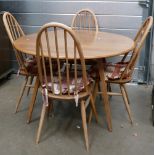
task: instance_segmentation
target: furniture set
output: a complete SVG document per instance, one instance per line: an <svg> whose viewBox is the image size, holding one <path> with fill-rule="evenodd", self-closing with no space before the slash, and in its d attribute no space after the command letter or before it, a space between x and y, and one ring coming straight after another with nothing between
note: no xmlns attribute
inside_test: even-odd
<svg viewBox="0 0 155 155"><path fill-rule="evenodd" d="M87 114L86 109L90 106L89 120L88 121L90 123L93 115L98 123L98 115L95 108L96 103L95 103L97 94L101 94L103 101L103 108L105 112L107 126L109 131L112 131L112 123L111 112L109 102L109 95L122 96L131 123L133 123L133 119L131 113L129 99L125 86L125 84L132 80L132 74L141 50L147 35L152 25L153 21L153 17L148 17L142 25L134 39L121 35L117 34L99 31L97 19L94 13L88 9L82 9L74 16L70 27L60 23L54 22L48 23L42 26L38 33L25 35L17 21L10 13L6 12L4 13L3 18L4 24L10 40L14 49L19 66L18 74L24 76L25 80L16 107L16 113L19 109L19 106L26 87L28 86L27 95L29 95L30 88L33 88L32 95L29 105L27 118L27 122L30 123L35 105L35 101L39 87L42 94L43 101L39 124L36 139L36 143L39 143L42 129L46 113L53 109L52 100L61 100L67 104L67 100L73 100L73 104L81 109L81 114L85 143L87 151L89 150L89 142L87 125ZM123 55L123 59L116 63L110 63L104 60L110 57L118 56ZM107 85L118 84L120 87L120 93L112 92L112 90L107 91ZM92 65L88 70L87 65Z"/></svg>

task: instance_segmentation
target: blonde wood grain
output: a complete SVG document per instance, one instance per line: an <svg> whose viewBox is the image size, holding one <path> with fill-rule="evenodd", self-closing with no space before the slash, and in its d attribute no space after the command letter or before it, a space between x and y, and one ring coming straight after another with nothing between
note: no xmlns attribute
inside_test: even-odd
<svg viewBox="0 0 155 155"><path fill-rule="evenodd" d="M98 24L97 19L94 12L92 10L88 9L81 9L83 10L79 10L73 18L71 26L73 30L86 30L90 31L90 30L94 31L98 31Z"/></svg>
<svg viewBox="0 0 155 155"><path fill-rule="evenodd" d="M28 81L28 77L26 77L22 87L18 101L16 107L15 113L17 113L18 112L21 101L23 95L26 87L26 85Z"/></svg>
<svg viewBox="0 0 155 155"><path fill-rule="evenodd" d="M81 103L81 110L82 124L84 133L85 143L87 151L89 151L89 146L88 133L87 125L86 116L85 105L85 101L82 100Z"/></svg>
<svg viewBox="0 0 155 155"><path fill-rule="evenodd" d="M44 103L42 106L42 109L40 119L39 125L36 138L36 144L38 144L40 139L41 133L43 126L43 122L44 124L45 116L47 111L47 107Z"/></svg>
<svg viewBox="0 0 155 155"><path fill-rule="evenodd" d="M144 22L140 28L134 40L135 44L135 48L133 50L128 64L121 76L120 80L123 80L124 79L126 74L127 74L128 70L130 70L130 73L129 78L133 77L132 76L132 74L134 70L135 65L140 55L141 50L144 44L144 42L152 25L153 23L153 17L151 16L149 16ZM122 62L124 62L128 54L129 53L125 54L122 60Z"/></svg>
<svg viewBox="0 0 155 155"><path fill-rule="evenodd" d="M150 30L153 23L153 16L152 18L151 16L147 18L142 25L139 30L135 37L134 42L135 42L135 46L133 50L129 53L124 54L124 56L121 61L124 62L126 62L126 58L127 58L128 54L131 54L130 59L129 58L128 63L120 78L115 80L109 80L108 78L107 83L119 84L121 91L121 93L110 92L107 94L112 95L122 95L127 112L128 113L131 124L133 123L133 120L131 116L131 113L129 99L125 86L125 84L131 81L132 80L132 76L134 69L135 66L138 59L140 55L141 50L144 44L144 42Z"/></svg>
<svg viewBox="0 0 155 155"><path fill-rule="evenodd" d="M88 136L87 128L86 123L86 118L85 105L84 107L85 102L83 98L91 97L91 106L95 115L97 121L98 119L97 114L93 98L91 93L92 89L91 84L94 84L92 83L88 84L86 69L85 62L81 45L73 30L69 27L63 24L54 22L53 23L49 23L44 25L39 32L37 36L36 47L36 51L39 79L40 84L42 88L42 94L46 88L47 92L48 91L47 95L48 99L48 101L44 101L44 103L42 104L49 106L49 99L66 100L75 100L75 95L77 95L78 93L79 103L82 99L81 106L81 112L83 124L84 134L87 151L89 149ZM77 65L77 59L78 59L82 68L80 77L81 77L84 85L84 89L80 92L79 93L78 86L78 77L79 77L77 68L76 63ZM74 78L75 84L74 93L69 90L68 89L69 93L63 93L62 90L62 79L67 83L67 87L70 88L71 83L73 85L70 80L70 79ZM36 143L38 143L40 138L43 122L45 115L45 106L43 106L37 135ZM59 86L58 85L60 92L56 93L49 88L49 84L54 85L54 81L50 81L51 77L49 76L56 76ZM73 54L74 70L70 70L68 67L68 60L70 56ZM67 71L61 71L61 64L67 64L66 70L67 68ZM56 65L55 64L51 62L53 61L56 60L57 69L55 71L53 65ZM61 49L63 49L64 53L64 59L60 58L62 53ZM70 42L72 38L72 41L69 45L68 41L68 37L70 37ZM63 37L63 38L59 36L59 35L60 30ZM31 101L31 104L33 108L33 101ZM63 44L63 48L59 46ZM53 56L55 52L55 57L53 57ZM49 69L47 66L50 66ZM66 82L64 79L65 76ZM72 46L72 48L68 47ZM46 52L47 49L47 54ZM48 73L47 71L48 68ZM45 66L46 63L46 67Z"/></svg>
<svg viewBox="0 0 155 155"><path fill-rule="evenodd" d="M34 107L37 94L39 86L40 85L38 76L37 76L35 81L34 88L32 95L32 97L30 101L29 106L27 118L27 123L30 123L31 120Z"/></svg>
<svg viewBox="0 0 155 155"><path fill-rule="evenodd" d="M123 85L124 91L125 92L128 103L129 105L130 103L129 99L125 85Z"/></svg>
<svg viewBox="0 0 155 155"><path fill-rule="evenodd" d="M110 96L122 96L122 94L120 93L110 92L106 93Z"/></svg>
<svg viewBox="0 0 155 155"><path fill-rule="evenodd" d="M102 61L103 60L98 60L100 61L97 61L98 68L100 77L101 85L102 96L103 100L104 110L106 115L106 119L108 127L108 130L111 131L112 131L112 124L111 115L111 111L108 97L107 90L107 85L105 80L104 71L104 67Z"/></svg>
<svg viewBox="0 0 155 155"><path fill-rule="evenodd" d="M94 99L92 95L90 95L90 102L92 109L92 113L93 111L97 124L98 122L98 116L96 112L96 109Z"/></svg>
<svg viewBox="0 0 155 155"><path fill-rule="evenodd" d="M34 76L30 76L29 79L29 86L27 90L27 97L29 95L30 89L31 88L35 86L32 86L32 81L33 83ZM28 85L27 84L27 86L28 86Z"/></svg>
<svg viewBox="0 0 155 155"><path fill-rule="evenodd" d="M23 36L25 36L25 35L22 29L15 18L11 13L7 12L6 11L3 15L3 20L5 28L11 43L14 49L16 58L19 65L20 75L25 76L26 81L24 82L25 84L23 88L22 89L21 94L17 103L16 108L16 113L18 110L19 106L21 102L22 97L24 93L26 87L28 87L28 91L27 94L29 94L29 89L33 87L31 84L33 80L34 75L28 71L25 65L26 60L28 57L28 55L17 50L14 46L14 42L19 38ZM27 81L30 76L31 80L29 85L27 85Z"/></svg>
<svg viewBox="0 0 155 155"><path fill-rule="evenodd" d="M127 112L128 113L131 124L133 124L132 115L131 117L131 112L129 104L127 97L127 93L126 95L123 84L121 84L120 87L122 94L124 102Z"/></svg>
<svg viewBox="0 0 155 155"><path fill-rule="evenodd" d="M95 104L96 98L98 91L99 79L96 79L94 88L93 93L94 104ZM88 123L89 125L91 123L92 115L92 109L91 109L89 114Z"/></svg>
<svg viewBox="0 0 155 155"><path fill-rule="evenodd" d="M74 32L79 41L81 45L83 50L83 54L85 59L93 59L110 57L119 55L127 53L133 50L134 46L134 41L131 39L122 35L114 34L115 33L99 32L97 33L93 31L76 30ZM35 49L36 45L35 46L36 38L37 34L30 34L32 35L27 35L16 40L14 43L15 48L25 53L29 54L36 55ZM65 59L65 52L63 47L63 42L59 42L59 52L60 50L59 57L61 59ZM69 54L68 59L74 59L74 54L69 51L73 51L72 46L68 46L68 50ZM61 41L64 37L63 31L59 30L57 34ZM44 54L47 58L48 56L47 48L44 49L44 50ZM72 44L70 36L67 40L67 44ZM45 41L45 37L43 35L43 44L46 45ZM56 55L54 51L52 57L52 58L56 58ZM52 31L51 38L54 37L54 33Z"/></svg>
<svg viewBox="0 0 155 155"><path fill-rule="evenodd" d="M86 59L90 59L103 58L110 57L118 55L127 53L132 50L133 50L134 46L134 41L131 39L127 37L120 35L112 33L100 32L97 33L93 31L88 31L78 30L73 32L76 36L79 41L79 44L81 44L83 51L83 57ZM18 49L25 53L36 55L35 49L36 35L37 34L33 34L22 37L14 42L14 46ZM65 52L63 46L63 42L64 35L63 31L59 30L57 33L58 33L58 37L61 41L62 40L59 44L60 55L59 56L60 59L65 59ZM111 121L111 116L108 103L105 102L109 100L107 99L103 101L108 105L108 109L106 115L108 126L108 128L111 132L112 128ZM74 55L72 52L74 47L70 46L68 46L68 59L70 59L74 60ZM44 53L44 57L48 57L48 53L45 47ZM67 39L67 41L68 45L72 44L71 39ZM45 37L42 37L42 39L44 46L46 45L45 41ZM52 58L56 58L55 52L55 50L51 56ZM51 38L55 37L53 32L52 31ZM50 94L51 97L55 98L55 96ZM66 98L71 99L72 97L73 96L69 97L69 96ZM63 99L63 96L59 98ZM101 73L101 77L104 73L104 71L102 75ZM107 95L106 93L105 96Z"/></svg>

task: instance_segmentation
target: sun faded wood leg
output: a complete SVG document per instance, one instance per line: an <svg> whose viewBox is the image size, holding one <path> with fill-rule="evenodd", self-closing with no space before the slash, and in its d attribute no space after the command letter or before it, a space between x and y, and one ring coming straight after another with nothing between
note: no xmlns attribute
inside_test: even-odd
<svg viewBox="0 0 155 155"><path fill-rule="evenodd" d="M37 145L39 142L41 133L44 122L45 118L45 115L47 110L47 106L43 103L41 114L40 119L38 130L37 132L36 143Z"/></svg>
<svg viewBox="0 0 155 155"><path fill-rule="evenodd" d="M129 105L130 103L129 99L125 85L122 85L124 89L128 102Z"/></svg>
<svg viewBox="0 0 155 155"><path fill-rule="evenodd" d="M95 103L98 90L98 88L99 80L96 80L93 93L94 105ZM92 119L92 110L91 108L88 120L88 124L90 124Z"/></svg>
<svg viewBox="0 0 155 155"><path fill-rule="evenodd" d="M37 76L35 83L33 91L31 100L29 105L28 116L27 123L30 123L32 115L34 104L35 106L35 102L38 90L39 86L39 79Z"/></svg>
<svg viewBox="0 0 155 155"><path fill-rule="evenodd" d="M131 124L133 124L133 120L132 119L130 107L128 102L127 95L125 92L124 87L123 85L120 85L120 87L122 94L125 106L128 113L128 114Z"/></svg>
<svg viewBox="0 0 155 155"><path fill-rule="evenodd" d="M26 77L26 78L21 89L20 95L18 101L16 105L16 108L15 113L17 113L18 112L21 101L23 95L25 90L28 79L28 77Z"/></svg>
<svg viewBox="0 0 155 155"><path fill-rule="evenodd" d="M106 115L106 119L108 127L108 130L111 131L112 131L112 124L111 117L111 113L108 97L107 90L107 86L105 81L104 72L104 67L102 61L103 60L98 60L97 62L99 73L101 83L101 87L103 102Z"/></svg>
<svg viewBox="0 0 155 155"><path fill-rule="evenodd" d="M31 76L29 80L29 85L32 85L33 80L34 76ZM31 87L28 87L27 91L27 95L28 97Z"/></svg>
<svg viewBox="0 0 155 155"><path fill-rule="evenodd" d="M88 120L88 124L90 124L92 119L92 110L91 108Z"/></svg>
<svg viewBox="0 0 155 155"><path fill-rule="evenodd" d="M85 102L83 101L81 101L81 112L82 122L84 134L86 148L88 152L89 150L89 146L88 133L87 126L86 117L86 113L85 109L86 111L85 106Z"/></svg>
<svg viewBox="0 0 155 155"><path fill-rule="evenodd" d="M95 117L97 124L98 122L98 114L97 114L95 105L94 100L92 95L90 95L90 101L91 107Z"/></svg>

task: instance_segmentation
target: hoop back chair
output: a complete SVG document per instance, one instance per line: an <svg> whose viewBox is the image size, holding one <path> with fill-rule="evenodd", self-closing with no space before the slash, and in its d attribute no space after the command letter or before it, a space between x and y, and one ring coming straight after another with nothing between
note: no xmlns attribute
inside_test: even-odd
<svg viewBox="0 0 155 155"><path fill-rule="evenodd" d="M121 93L109 92L107 93L111 96L114 95L118 96L122 96L125 104L125 106L129 116L130 122L133 123L132 117L131 116L131 112L129 104L129 99L125 86L125 84L131 81L132 80L132 76L134 69L135 66L139 56L145 40L151 27L153 23L153 17L149 16L144 22L138 32L134 40L135 45L134 50L124 55L121 61L115 64L107 64L106 68L105 69L107 73L106 74L106 81L108 85L108 83L119 84L120 86ZM128 60L127 61L127 57L129 54L130 59Z"/></svg>
<svg viewBox="0 0 155 155"><path fill-rule="evenodd" d="M64 24L52 22L53 23L48 23L43 26L39 32L37 36L36 47L37 61L40 83L42 87L43 101L43 105L41 114L40 121L37 134L36 143L39 143L41 131L43 126L45 115L50 104L48 100L49 98L52 100L56 99L57 100L75 100L77 105L78 99L79 99L81 110L82 121L84 133L85 142L87 150L89 149L88 136L86 121L86 113L85 109L86 109L85 99L89 96L91 101L91 107L94 113L97 121L97 114L95 109L94 102L92 95L92 89L90 80L88 80L83 53L80 43L77 39L72 29ZM75 67L74 70L70 70L69 65L69 60L73 58ZM81 63L82 71L80 75L77 70L77 61ZM66 63L66 67L65 71L62 71L61 62ZM55 64L57 67L57 71L55 71ZM48 65L49 66L49 70L45 67ZM60 32L63 35L60 38ZM62 57L62 52L64 54Z"/></svg>
<svg viewBox="0 0 155 155"><path fill-rule="evenodd" d="M75 29L80 30L91 30L98 31L98 24L97 19L94 13L94 12L89 9L81 9L83 10L79 10L73 18L72 23L71 25L72 29L77 30Z"/></svg>
<svg viewBox="0 0 155 155"><path fill-rule="evenodd" d="M74 30L82 30L87 31L85 30L92 31L96 31L97 34L98 30L98 24L97 19L94 12L92 10L85 8L87 9L82 9L78 11L75 15L72 20L71 27ZM86 65L90 65L94 64L94 60L93 63L91 59L91 61L89 60L87 60L86 63ZM72 68L72 63L71 66Z"/></svg>
<svg viewBox="0 0 155 155"><path fill-rule="evenodd" d="M126 77L127 75L128 77L127 79L131 81L132 77L132 74L134 70L134 68L138 59L140 55L141 50L144 44L144 42L146 38L153 23L153 17L151 16L149 16L144 22L140 28L135 38L134 37L135 47L133 51L126 67L122 74L121 73L120 81L123 81ZM129 53L128 53L126 54L125 54L121 61L121 62L125 62L126 59Z"/></svg>
<svg viewBox="0 0 155 155"><path fill-rule="evenodd" d="M26 87L28 87L27 95L29 94L30 88L34 87L31 85L33 81L34 76L35 76L37 71L36 60L32 57L29 55L21 53L23 52L17 51L14 47L14 41L19 38L25 35L22 29L15 18L14 17L11 13L7 12L5 12L3 16L3 20L5 28L11 43L14 49L16 58L19 65L18 75L19 74L25 76L25 80L22 88L20 94L16 107L16 112L18 111L20 103ZM27 84L29 79L30 78L29 84Z"/></svg>

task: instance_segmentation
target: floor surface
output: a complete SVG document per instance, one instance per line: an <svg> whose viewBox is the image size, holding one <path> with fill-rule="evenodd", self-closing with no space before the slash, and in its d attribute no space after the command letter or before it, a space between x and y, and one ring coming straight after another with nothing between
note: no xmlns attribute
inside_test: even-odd
<svg viewBox="0 0 155 155"><path fill-rule="evenodd" d="M15 107L22 83L24 79L20 77L13 76L8 80L3 80L0 84L0 151L0 155L89 155L87 154L94 155L153 155L154 147L153 142L154 130L151 119L152 116L151 111L151 92L152 88L150 86L140 85L128 85L127 88L131 104L130 103L134 121L133 127L129 122L128 117L121 97L113 97L110 99L110 103L112 115L112 121L113 131L108 133L102 103L99 96L96 101L97 110L99 117L99 124L96 124L94 118L89 127L89 133L90 151L86 153L81 125L80 109L76 107L74 102L70 103L54 102L54 116L46 120L42 134L40 143L36 146L35 141L36 132L38 125L42 102L42 98L40 93L38 93L36 104L33 115L32 121L29 125L26 122L27 111L32 92L31 92L29 96L23 95L22 104L20 110L17 114L14 115ZM117 87L113 87L114 90L117 90Z"/></svg>

